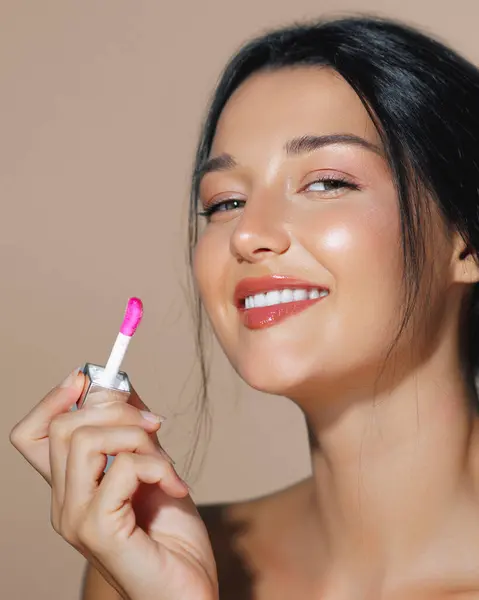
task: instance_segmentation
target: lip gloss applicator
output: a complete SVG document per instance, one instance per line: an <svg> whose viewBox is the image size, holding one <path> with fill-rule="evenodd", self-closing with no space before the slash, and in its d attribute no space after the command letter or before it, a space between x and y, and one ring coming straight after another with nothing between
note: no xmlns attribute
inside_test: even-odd
<svg viewBox="0 0 479 600"><path fill-rule="evenodd" d="M127 401L131 392L131 385L127 374L119 370L129 344L143 316L143 304L139 298L133 297L129 299L122 324L105 367L87 362L82 370L85 375L85 385L81 396L77 404L78 410L98 392L114 394L115 398Z"/></svg>

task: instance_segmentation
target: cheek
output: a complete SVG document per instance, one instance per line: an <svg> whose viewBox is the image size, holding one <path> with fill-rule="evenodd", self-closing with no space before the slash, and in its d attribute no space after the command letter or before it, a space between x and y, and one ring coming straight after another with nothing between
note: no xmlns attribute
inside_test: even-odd
<svg viewBox="0 0 479 600"><path fill-rule="evenodd" d="M207 311L210 313L213 308L217 304L225 284L225 274L227 271L227 265L229 257L229 242L212 229L204 232L200 237L195 248L193 260L193 274L197 284L198 290Z"/></svg>
<svg viewBox="0 0 479 600"><path fill-rule="evenodd" d="M315 235L315 254L331 274L339 290L353 287L359 287L355 291L363 290L367 293L368 285L380 283L382 288L388 280L393 280L396 293L398 286L397 277L401 264L400 232L398 218L394 212L372 208L368 210L349 210L345 208L322 220L318 229L320 233Z"/></svg>
<svg viewBox="0 0 479 600"><path fill-rule="evenodd" d="M315 256L318 262L328 273L328 278L332 283L331 310L328 314L327 333L331 341L340 339L354 347L362 347L366 353L375 353L377 348L384 345L397 328L401 302L400 293L402 282L402 257L400 239L399 217L394 210L379 209L371 207L360 210L355 207L345 206L325 216L324 212L320 221L316 223L316 235L308 237L315 240L314 247L308 247L309 252Z"/></svg>

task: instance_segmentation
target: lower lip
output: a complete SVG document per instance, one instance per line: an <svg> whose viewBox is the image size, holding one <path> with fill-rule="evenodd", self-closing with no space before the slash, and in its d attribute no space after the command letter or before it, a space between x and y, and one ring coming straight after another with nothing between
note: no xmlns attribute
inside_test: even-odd
<svg viewBox="0 0 479 600"><path fill-rule="evenodd" d="M324 296L320 298L296 301L269 306L247 309L243 307L239 309L240 314L243 324L249 329L256 330L270 327L279 323L291 316L299 313L305 310L314 304L328 296Z"/></svg>

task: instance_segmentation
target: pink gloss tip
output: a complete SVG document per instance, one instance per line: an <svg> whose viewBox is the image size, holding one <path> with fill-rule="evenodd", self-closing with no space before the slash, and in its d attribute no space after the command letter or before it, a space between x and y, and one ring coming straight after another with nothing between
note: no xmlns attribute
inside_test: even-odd
<svg viewBox="0 0 479 600"><path fill-rule="evenodd" d="M128 302L124 318L120 330L121 333L127 336L132 337L141 321L143 314L143 306L142 302L139 298L131 297Z"/></svg>

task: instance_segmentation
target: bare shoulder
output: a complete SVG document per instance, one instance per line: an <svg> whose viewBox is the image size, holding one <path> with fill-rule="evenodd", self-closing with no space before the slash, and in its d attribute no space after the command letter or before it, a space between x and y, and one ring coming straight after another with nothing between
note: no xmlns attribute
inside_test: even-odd
<svg viewBox="0 0 479 600"><path fill-rule="evenodd" d="M233 503L205 505L199 506L198 510L207 528L215 557L219 579L220 597L230 600L252 600L254 596L255 581L267 571L274 560L274 550L278 544L278 531L284 533L289 521L295 520L303 499L309 488L307 480L295 485L262 497Z"/></svg>
<svg viewBox="0 0 479 600"><path fill-rule="evenodd" d="M244 600L252 598L251 592L252 574L248 558L242 551L241 547L242 541L249 527L249 519L237 514L237 504L215 504L198 506L198 510L204 522L208 532L216 563L219 583L220 598L227 598L233 600Z"/></svg>

